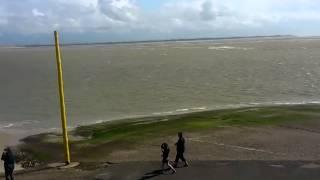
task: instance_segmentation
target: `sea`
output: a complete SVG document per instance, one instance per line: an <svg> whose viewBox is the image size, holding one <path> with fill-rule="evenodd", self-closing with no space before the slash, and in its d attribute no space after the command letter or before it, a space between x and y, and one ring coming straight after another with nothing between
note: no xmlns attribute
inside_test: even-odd
<svg viewBox="0 0 320 180"><path fill-rule="evenodd" d="M159 116L210 110L242 107L271 105L320 103L320 39L316 38L260 38L188 41L156 42L84 45L73 45L61 47L68 127L73 128L78 126L128 118L150 116ZM61 128L55 50L53 46L41 46L37 47L0 47L0 131L7 132L22 132L29 133L55 131Z"/></svg>

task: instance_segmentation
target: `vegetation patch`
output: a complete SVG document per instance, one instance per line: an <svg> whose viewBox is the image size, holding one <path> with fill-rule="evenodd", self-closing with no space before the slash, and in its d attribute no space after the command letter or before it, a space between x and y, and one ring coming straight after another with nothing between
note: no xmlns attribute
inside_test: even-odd
<svg viewBox="0 0 320 180"><path fill-rule="evenodd" d="M78 160L88 161L93 159L97 160L103 156L107 156L113 151L128 149L133 149L135 145L142 144L156 138L175 135L178 131L189 132L198 132L233 126L251 126L274 125L280 125L293 122L297 122L302 123L320 117L320 105L300 105L298 106L281 106L259 107L251 107L236 109L219 110L213 111L199 112L187 114L156 117L150 117L135 119L128 119L108 122L86 126L82 126L75 129L70 134L77 137L81 136L82 138L71 139L71 144L72 156ZM29 137L24 140L26 143L22 145L22 149L27 152L31 152L37 160L48 162L63 158L62 145L60 141L51 141L46 138L51 137L56 137L42 134Z"/></svg>

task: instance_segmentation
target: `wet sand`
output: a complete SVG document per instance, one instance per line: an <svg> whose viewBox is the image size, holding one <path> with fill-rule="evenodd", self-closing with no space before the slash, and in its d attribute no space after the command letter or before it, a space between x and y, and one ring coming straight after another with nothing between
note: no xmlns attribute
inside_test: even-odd
<svg viewBox="0 0 320 180"><path fill-rule="evenodd" d="M63 169L65 170L54 169L34 172L30 174L22 174L16 177L25 180L32 180L36 179L43 180L69 179L80 180L86 180L90 179L99 180L146 180L150 179L155 180L174 180L178 179L189 180L193 180L197 179L202 180L210 180L214 179L229 180L304 180L318 180L320 175L319 169L320 165L309 161L193 161L191 166L187 168L178 168L176 174L172 174L169 171L164 174L160 174L160 164L156 161L145 161L143 162L130 162L113 165L113 166L92 171L78 169Z"/></svg>
<svg viewBox="0 0 320 180"><path fill-rule="evenodd" d="M316 120L310 120L301 124L291 123L284 126L246 127L227 127L221 130L198 133L190 133L186 134L187 144L187 150L186 155L191 166L188 168L178 168L176 174L171 175L169 172L165 174L160 174L160 154L158 144L166 139L171 144L175 143L176 137L162 137L151 142L146 142L145 145L137 147L133 150L116 151L106 158L102 157L98 160L93 160L89 162L83 162L80 167L65 170L51 169L33 172L17 175L18 178L27 180L32 179L89 179L110 180L115 179L119 180L132 179L197 179L241 179L245 180L254 179L270 179L279 180L294 179L298 180L306 179L315 180L319 178L320 167L319 156L320 148L318 144L318 140L320 136L320 121ZM175 152L174 147L171 147L170 160L174 158ZM115 164L108 164L107 161L115 162Z"/></svg>
<svg viewBox="0 0 320 180"><path fill-rule="evenodd" d="M280 169L283 179L292 179L292 173L296 173L300 177L308 175L306 179L313 179L320 176L314 170L319 172L320 166L319 156L320 148L319 144L320 132L320 124L319 107L315 106L302 106L300 107L291 107L287 109L282 107L271 107L258 111L258 108L237 109L226 112L225 111L219 112L228 115L228 119L220 119L217 121L225 121L231 118L245 119L247 123L224 124L217 125L213 128L194 131L184 131L184 135L186 139L187 147L185 156L190 162L192 170L191 176L198 175L202 170L203 166L205 171L210 169L218 172L220 168L225 168L224 174L235 172L245 176L250 175L249 170L253 169L252 173L256 173L268 174L273 173L275 169ZM162 132L158 128L158 131L153 131L148 134L144 134L143 139L134 139L139 141L130 146L126 143L124 144L120 142L108 144L112 135L108 134L107 139L102 139L101 144L96 141L93 143L76 144L74 139L72 149L73 160L81 163L80 167L74 169L64 170L51 169L42 171L34 171L27 173L16 175L22 179L48 179L48 173L52 179L89 179L102 175L98 179L127 179L121 175L127 174L131 177L141 177L146 173L154 171L161 159L159 145L164 142L168 143L171 149L170 160L174 160L175 150L174 144L177 139L176 134L160 136L157 132ZM63 155L56 152L61 152L62 146L54 146L58 141L59 136L50 134L43 134L30 137L25 143L32 148L52 154L60 155L53 159L56 161L63 159ZM209 112L204 113L185 116L184 123L188 118L197 117L199 118L192 121L188 121L190 126L190 122L203 124L203 119L211 117ZM276 113L282 122L262 124L246 124L250 121L254 121L253 116L261 121L272 121L271 114L273 118ZM138 126L136 122L133 122L127 126L126 131L121 131L121 138L124 139L123 133L129 131L133 133ZM90 128L101 128L106 131L112 131L105 126L97 124ZM230 165L220 164L216 164L217 161L233 161ZM119 123L116 123L111 127L119 129ZM153 138L146 138L156 133L159 135ZM164 124L167 129L174 124ZM141 167L132 165L132 164L142 163ZM148 162L153 162L154 165L148 166ZM173 129L177 133L181 126L177 126L179 129ZM242 164L245 174L241 173ZM165 176L159 176L159 180L165 178ZM139 126L147 127L140 122ZM156 126L148 124L149 128ZM177 118L171 122L178 122ZM285 117L278 114L284 113ZM218 112L210 112L216 115ZM282 120L287 118L287 122ZM128 173L123 173L123 169ZM275 179L280 178L275 175ZM164 122L170 123L170 120ZM209 126L206 122L204 125ZM137 130L141 131L141 127ZM127 128L134 127L134 129ZM176 175L180 177L184 176Z"/></svg>

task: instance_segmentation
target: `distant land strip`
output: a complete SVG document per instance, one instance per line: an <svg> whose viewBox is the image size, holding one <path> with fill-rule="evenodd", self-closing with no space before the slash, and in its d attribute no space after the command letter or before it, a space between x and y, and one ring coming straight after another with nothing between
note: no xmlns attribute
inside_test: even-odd
<svg viewBox="0 0 320 180"><path fill-rule="evenodd" d="M97 45L104 45L123 44L133 44L148 43L152 43L171 42L177 42L196 41L206 41L223 40L242 39L246 39L265 38L298 38L298 36L290 35L271 35L269 36L241 36L223 37L219 37L193 38L189 38L183 39L185 38L177 39L172 39L156 40L152 40L132 41L121 41L101 42L97 42L77 43L61 43L61 46L68 46ZM54 46L54 44L32 44L30 45L20 45L15 47L39 47Z"/></svg>

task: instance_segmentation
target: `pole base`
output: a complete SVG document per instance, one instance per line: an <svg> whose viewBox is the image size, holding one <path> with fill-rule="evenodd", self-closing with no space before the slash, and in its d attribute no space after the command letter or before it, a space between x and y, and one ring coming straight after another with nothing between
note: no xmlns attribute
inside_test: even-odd
<svg viewBox="0 0 320 180"><path fill-rule="evenodd" d="M68 164L64 164L63 166L58 167L58 169L67 169L76 167L80 165L80 163L78 162L72 162Z"/></svg>
<svg viewBox="0 0 320 180"><path fill-rule="evenodd" d="M67 165L64 163L53 163L46 165L50 168L57 168Z"/></svg>
<svg viewBox="0 0 320 180"><path fill-rule="evenodd" d="M46 165L50 168L66 169L73 168L78 166L81 164L78 162L70 162L72 163L67 164L69 163L53 163Z"/></svg>

